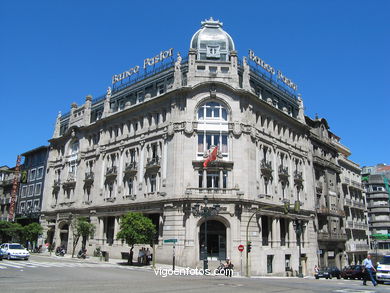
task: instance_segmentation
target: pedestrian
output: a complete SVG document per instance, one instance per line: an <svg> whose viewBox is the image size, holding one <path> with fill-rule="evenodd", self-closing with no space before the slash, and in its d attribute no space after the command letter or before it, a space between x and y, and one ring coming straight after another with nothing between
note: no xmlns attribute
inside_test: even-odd
<svg viewBox="0 0 390 293"><path fill-rule="evenodd" d="M144 252L142 247L140 250L139 248L138 260L138 264L141 265L143 264Z"/></svg>
<svg viewBox="0 0 390 293"><path fill-rule="evenodd" d="M230 258L226 258L226 264L225 262L224 267L225 275L228 276L232 277L233 271L234 266L230 260Z"/></svg>
<svg viewBox="0 0 390 293"><path fill-rule="evenodd" d="M373 271L377 272L376 271L376 270L372 263L371 256L372 255L368 254L366 259L364 259L363 264L364 270L363 285L366 285L367 280L370 278L374 286L377 286L377 283L373 276Z"/></svg>
<svg viewBox="0 0 390 293"><path fill-rule="evenodd" d="M151 253L149 249L150 248L147 248L146 253L146 264L149 265L151 260Z"/></svg>
<svg viewBox="0 0 390 293"><path fill-rule="evenodd" d="M314 273L317 274L318 274L319 270L318 266L316 264L314 268Z"/></svg>

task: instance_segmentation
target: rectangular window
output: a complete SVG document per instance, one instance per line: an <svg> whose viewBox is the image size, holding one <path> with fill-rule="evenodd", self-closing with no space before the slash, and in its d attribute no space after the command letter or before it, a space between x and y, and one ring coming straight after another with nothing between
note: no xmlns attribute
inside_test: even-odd
<svg viewBox="0 0 390 293"><path fill-rule="evenodd" d="M273 255L267 255L267 273L272 273L273 271Z"/></svg>
<svg viewBox="0 0 390 293"><path fill-rule="evenodd" d="M42 184L43 183L37 183L35 186L35 195L39 195L41 194Z"/></svg>
<svg viewBox="0 0 390 293"><path fill-rule="evenodd" d="M37 169L37 173L36 178L37 180L42 178L43 176L43 171L44 167L40 167Z"/></svg>
<svg viewBox="0 0 390 293"><path fill-rule="evenodd" d="M127 194L131 195L134 194L134 187L133 189L134 184L134 180L133 178L130 178L127 180L128 188L129 193Z"/></svg>
<svg viewBox="0 0 390 293"><path fill-rule="evenodd" d="M27 196L28 188L28 186L23 186L22 188L21 197L23 198Z"/></svg>
<svg viewBox="0 0 390 293"><path fill-rule="evenodd" d="M219 188L219 176L218 172L207 172L207 188Z"/></svg>
<svg viewBox="0 0 390 293"><path fill-rule="evenodd" d="M204 135L202 134L198 134L198 152L203 152L205 151L204 146Z"/></svg>
<svg viewBox="0 0 390 293"><path fill-rule="evenodd" d="M28 190L28 194L29 198L31 196L33 196L34 190L34 185L32 184L33 185L29 185Z"/></svg>
<svg viewBox="0 0 390 293"><path fill-rule="evenodd" d="M158 94L163 94L165 91L165 87L164 83L159 83L157 86Z"/></svg>
<svg viewBox="0 0 390 293"><path fill-rule="evenodd" d="M156 190L156 175L154 174L150 176L150 192L155 192Z"/></svg>
<svg viewBox="0 0 390 293"><path fill-rule="evenodd" d="M32 200L28 200L27 203L26 209L27 211L31 211L32 207Z"/></svg>
<svg viewBox="0 0 390 293"><path fill-rule="evenodd" d="M25 209L25 202L24 201L20 203L20 213L23 213Z"/></svg>
<svg viewBox="0 0 390 293"><path fill-rule="evenodd" d="M29 182L30 181L34 181L36 178L36 169L34 169L30 170Z"/></svg>
<svg viewBox="0 0 390 293"><path fill-rule="evenodd" d="M203 187L203 171L199 171L198 174L198 187L201 188Z"/></svg>
<svg viewBox="0 0 390 293"><path fill-rule="evenodd" d="M35 200L34 199L33 210L34 211L39 211L40 209L39 205L40 201L39 199Z"/></svg>

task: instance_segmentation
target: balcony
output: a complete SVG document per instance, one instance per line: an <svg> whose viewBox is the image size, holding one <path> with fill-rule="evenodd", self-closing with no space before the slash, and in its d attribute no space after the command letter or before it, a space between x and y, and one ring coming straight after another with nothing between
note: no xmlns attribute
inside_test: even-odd
<svg viewBox="0 0 390 293"><path fill-rule="evenodd" d="M94 173L92 172L86 172L85 175L85 177L84 181L85 185L90 186L93 184L94 180Z"/></svg>
<svg viewBox="0 0 390 293"><path fill-rule="evenodd" d="M57 192L60 188L61 184L61 180L59 179L55 179L53 183L53 191Z"/></svg>
<svg viewBox="0 0 390 293"><path fill-rule="evenodd" d="M329 215L338 216L344 217L345 215L345 214L344 210L338 209L329 209L328 207L322 206L317 206L316 209L317 214Z"/></svg>
<svg viewBox="0 0 390 293"><path fill-rule="evenodd" d="M288 173L288 167L284 167L283 165L280 165L278 171L279 180L282 181L288 181L289 174Z"/></svg>
<svg viewBox="0 0 390 293"><path fill-rule="evenodd" d="M338 232L340 233L334 232L329 232L331 233L325 232L318 232L318 240L323 241L346 241L347 239L347 235L344 233Z"/></svg>
<svg viewBox="0 0 390 293"><path fill-rule="evenodd" d="M270 161L266 161L264 158L261 162L260 167L262 174L264 175L272 178L272 162Z"/></svg>
<svg viewBox="0 0 390 293"><path fill-rule="evenodd" d="M217 199L220 198L238 198L242 196L244 192L240 192L239 189L235 188L186 188L185 194L189 197L193 198L196 197L202 198L206 195L207 197L212 199L213 198Z"/></svg>
<svg viewBox="0 0 390 293"><path fill-rule="evenodd" d="M108 167L106 170L106 181L112 181L116 179L117 175L117 167L115 166L111 166L113 167Z"/></svg>
<svg viewBox="0 0 390 293"><path fill-rule="evenodd" d="M71 189L75 187L76 182L76 178L74 173L69 173L67 178L62 184L64 189Z"/></svg>
<svg viewBox="0 0 390 293"><path fill-rule="evenodd" d="M148 158L146 164L146 169L148 172L157 171L160 167L160 157L156 156L157 157Z"/></svg>
<svg viewBox="0 0 390 293"><path fill-rule="evenodd" d="M131 163L126 163L124 172L126 176L127 175L133 177L137 172L137 163L135 162L129 162Z"/></svg>
<svg viewBox="0 0 390 293"><path fill-rule="evenodd" d="M348 252L367 251L369 250L369 246L368 244L360 243L349 243L351 244L347 245L346 246Z"/></svg>
<svg viewBox="0 0 390 293"><path fill-rule="evenodd" d="M304 180L303 181L303 176L302 172L296 170L295 172L294 170L294 181L296 185L302 185Z"/></svg>
<svg viewBox="0 0 390 293"><path fill-rule="evenodd" d="M351 199L345 198L345 205L348 206L352 206L352 202Z"/></svg>
<svg viewBox="0 0 390 293"><path fill-rule="evenodd" d="M323 188L323 183L321 182L316 182L316 191L318 194L322 194Z"/></svg>
<svg viewBox="0 0 390 293"><path fill-rule="evenodd" d="M365 206L364 202L355 200L354 201L353 199L352 204L354 207L364 209L365 207Z"/></svg>

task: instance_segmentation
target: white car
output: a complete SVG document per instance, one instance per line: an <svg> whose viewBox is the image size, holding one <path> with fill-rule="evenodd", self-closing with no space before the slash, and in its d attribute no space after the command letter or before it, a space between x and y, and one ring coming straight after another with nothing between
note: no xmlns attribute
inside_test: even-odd
<svg viewBox="0 0 390 293"><path fill-rule="evenodd" d="M378 263L376 277L378 283L389 282L390 282L390 255L385 255Z"/></svg>
<svg viewBox="0 0 390 293"><path fill-rule="evenodd" d="M23 247L24 246L18 243L5 243L0 246L0 250L2 251L4 258L7 258L8 260L13 259L21 259L28 260L30 256L30 254L27 250L27 249Z"/></svg>

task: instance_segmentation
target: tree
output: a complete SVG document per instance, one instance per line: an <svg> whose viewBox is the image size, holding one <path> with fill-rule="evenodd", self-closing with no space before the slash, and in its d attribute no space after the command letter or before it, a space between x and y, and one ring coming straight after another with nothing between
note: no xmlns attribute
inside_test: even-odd
<svg viewBox="0 0 390 293"><path fill-rule="evenodd" d="M128 260L129 264L132 264L133 254L133 249L135 244L152 244L154 238L156 233L156 228L150 219L144 216L140 213L129 212L121 217L120 226L120 230L117 234L117 238L127 243L131 247L130 252L130 256Z"/></svg>
<svg viewBox="0 0 390 293"><path fill-rule="evenodd" d="M41 225L38 223L34 222L32 223L27 225L23 227L22 237L24 241L28 241L32 243L35 243L37 240L38 236L42 233L43 229Z"/></svg>
<svg viewBox="0 0 390 293"><path fill-rule="evenodd" d="M0 241L1 243L6 242L14 242L19 241L22 237L23 228L19 223L15 223L6 221L0 221Z"/></svg>
<svg viewBox="0 0 390 293"><path fill-rule="evenodd" d="M78 217L73 220L71 224L73 233L73 242L72 259L74 256L75 250L77 245L80 238L82 238L82 249L85 249L87 240L90 236L92 237L95 232L95 225L90 223L88 218L83 217Z"/></svg>

